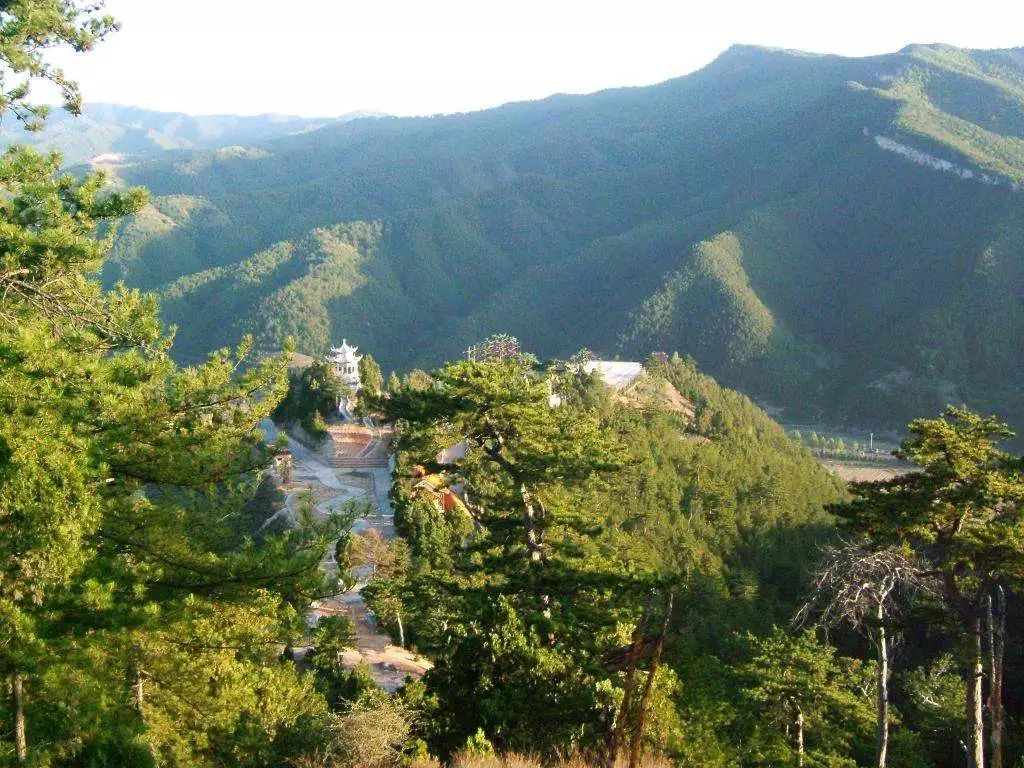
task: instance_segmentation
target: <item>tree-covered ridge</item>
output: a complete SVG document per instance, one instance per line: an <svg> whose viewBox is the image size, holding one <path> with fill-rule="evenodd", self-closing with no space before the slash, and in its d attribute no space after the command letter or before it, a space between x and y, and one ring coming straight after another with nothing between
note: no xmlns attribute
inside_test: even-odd
<svg viewBox="0 0 1024 768"><path fill-rule="evenodd" d="M554 754L575 748L599 763L627 681L613 659L629 639L623 627L638 621L649 590L674 597L665 666L654 677L647 747L687 761L717 750L724 760L736 759L756 717L737 688L729 703L745 712L733 732L710 736L702 696L721 696L722 677L743 631L762 633L794 611L815 546L829 536L830 524L821 502L842 497L840 486L750 400L720 387L688 361L651 359L643 376L621 394L614 394L595 376L582 374L571 363L552 374L531 367L528 360L450 364L415 384L394 385L379 403L399 422L398 479L393 496L410 558L400 570L370 583L370 603L397 633L434 657L436 666L424 679L420 735L442 757L480 738L500 749ZM462 438L467 441L467 454L449 466L436 466L437 451ZM466 499L467 505L443 506L435 490L448 486ZM547 402L551 386L563 399L555 410Z"/></svg>
<svg viewBox="0 0 1024 768"><path fill-rule="evenodd" d="M799 588L787 593L785 585L800 584L802 563L787 556L806 546L811 551L831 527L828 517L822 513L821 498L840 498L844 489L812 457L745 396L724 388L697 369L692 360L676 359L664 364L649 360L647 377L666 380L695 407L692 419L664 406L615 408L615 418L625 435L623 443L631 460L609 499L629 499L615 512L609 530L629 532L626 540L643 551L643 559L685 572L699 570L706 585L717 580L723 595L740 583L760 584L756 609L764 622L784 621L788 606L799 597ZM697 631L712 643L727 631L705 617ZM733 595L736 609L746 599L739 593Z"/></svg>
<svg viewBox="0 0 1024 768"><path fill-rule="evenodd" d="M912 64L881 93L902 102L897 125L901 130L924 137L953 150L981 169L1015 182L1024 181L1024 81L1021 77L1019 51L988 51L973 53L947 46L912 46L907 52L921 64Z"/></svg>
<svg viewBox="0 0 1024 768"><path fill-rule="evenodd" d="M254 334L261 349L273 352L286 337L307 339L311 349L323 350L345 330L336 318L345 309L344 315L355 314L372 302L384 303L388 300L386 278L375 265L381 233L380 223L355 222L314 231L297 243L282 242L244 261L228 266L214 268L180 278L162 288L159 293L166 320L177 325L187 325L194 330L194 321L190 322L194 306L217 302L230 323L218 322L205 327L203 333L211 340L229 339L241 333ZM373 286L363 293L358 293L373 278ZM360 338L373 337L368 332Z"/></svg>
<svg viewBox="0 0 1024 768"><path fill-rule="evenodd" d="M643 301L631 319L628 332L619 339L625 348L678 348L699 359L719 358L727 369L740 376L749 371L762 372L767 366L780 384L780 390L799 391L820 376L828 363L827 352L821 348L808 348L807 342L800 340L774 316L751 285L745 264L753 261L750 240L742 233L727 232L700 243L683 260L684 266L677 272L670 274L661 288Z"/></svg>
<svg viewBox="0 0 1024 768"><path fill-rule="evenodd" d="M1018 51L970 51L920 46L889 55L856 60L737 46L699 72L655 86L548 99L449 117L359 121L266 143L259 158L184 152L118 170L126 180L146 183L159 195L199 198L217 214L191 217L173 229L153 225L118 244L108 278L153 289L218 266L231 269L280 242L299 243L314 230L354 221L381 221L380 238L364 284L327 308L332 329L372 347L386 369L433 365L460 354L472 340L497 331L510 331L544 356L583 346L635 358L656 346L692 354L712 375L800 415L898 422L958 399L1024 410L1006 372L1020 366L1021 305L1011 288L1022 277L1019 200L1009 184L1017 178L1022 71ZM207 329L236 322L215 304L195 303L178 331L179 355L198 360L210 345ZM273 322L273 308L249 304L242 324L257 331ZM299 346L321 353L321 331L311 329ZM303 283L294 289L317 306L321 290Z"/></svg>
<svg viewBox="0 0 1024 768"><path fill-rule="evenodd" d="M393 384L376 403L398 421L398 477L393 494L405 540L393 546L388 569L365 590L376 612L397 634L433 656L435 668L401 695L420 717L413 729L435 755L471 760L482 753L560 755L570 750L596 766L646 750L690 766L959 766L1010 765L1019 758L1020 702L1010 690L1022 671L1012 634L1020 619L1017 601L1024 492L1020 460L996 446L1013 433L996 419L957 409L914 422L899 454L919 469L892 480L852 485L852 498L750 400L720 387L686 360L654 355L636 382L617 394L580 370L578 360L540 367L530 358L458 363ZM829 497L846 530L840 537L820 501ZM461 439L467 447L439 465L438 449ZM554 411L547 399L552 389L562 397ZM452 492L465 502L445 503Z"/></svg>

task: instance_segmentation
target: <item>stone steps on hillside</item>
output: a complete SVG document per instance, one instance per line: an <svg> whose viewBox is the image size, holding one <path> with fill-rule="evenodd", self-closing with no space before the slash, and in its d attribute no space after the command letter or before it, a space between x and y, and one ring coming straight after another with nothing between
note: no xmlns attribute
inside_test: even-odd
<svg viewBox="0 0 1024 768"><path fill-rule="evenodd" d="M388 457L386 456L358 456L336 457L330 460L329 465L333 468L376 468L389 466Z"/></svg>
<svg viewBox="0 0 1024 768"><path fill-rule="evenodd" d="M369 425L348 423L329 425L327 429L331 443L331 456L328 462L332 468L348 469L363 468L375 468L388 466L388 438L391 432Z"/></svg>

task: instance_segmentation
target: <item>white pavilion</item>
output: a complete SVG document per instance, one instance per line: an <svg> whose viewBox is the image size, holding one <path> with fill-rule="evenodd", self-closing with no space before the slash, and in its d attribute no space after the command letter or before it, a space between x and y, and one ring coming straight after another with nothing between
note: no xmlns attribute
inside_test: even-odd
<svg viewBox="0 0 1024 768"><path fill-rule="evenodd" d="M335 375L347 384L353 394L359 389L361 384L358 365L363 356L356 354L358 347L348 345L347 340L343 339L342 345L338 347L331 347L327 360L333 367Z"/></svg>

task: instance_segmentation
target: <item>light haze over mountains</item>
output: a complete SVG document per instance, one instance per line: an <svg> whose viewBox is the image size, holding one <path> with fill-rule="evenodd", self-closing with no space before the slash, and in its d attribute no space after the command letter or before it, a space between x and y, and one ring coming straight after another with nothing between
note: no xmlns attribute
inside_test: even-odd
<svg viewBox="0 0 1024 768"><path fill-rule="evenodd" d="M29 143L39 148L59 150L68 165L85 163L105 154L142 155L169 149L213 148L262 142L278 137L317 129L335 122L380 115L375 113L357 112L334 117L313 118L272 114L246 116L226 115L189 115L178 112L162 112L115 104L91 103L86 105L82 115L74 116L58 108L53 109L42 131L35 133L25 132L18 123L9 123L0 130L0 141L7 143Z"/></svg>
<svg viewBox="0 0 1024 768"><path fill-rule="evenodd" d="M284 5L266 0L108 0L106 8L123 28L86 57L65 56L60 62L76 73L88 100L194 114L256 114L268 112L309 116L336 115L356 110L375 110L403 116L464 112L561 93L587 93L610 87L648 85L700 69L735 42L861 57L892 52L915 42L948 42L967 49L1017 46L1024 23L1024 5L1003 0L975 0L968 11L961 5L923 0L836 2L813 0L720 0L708 4L637 0L628 3L581 0L499 2L380 0L370 3L300 0Z"/></svg>

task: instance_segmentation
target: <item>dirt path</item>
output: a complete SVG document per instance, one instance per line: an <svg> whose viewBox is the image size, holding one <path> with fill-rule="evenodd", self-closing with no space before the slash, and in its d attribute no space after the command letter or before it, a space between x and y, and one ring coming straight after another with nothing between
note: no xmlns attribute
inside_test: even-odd
<svg viewBox="0 0 1024 768"><path fill-rule="evenodd" d="M851 460L820 459L822 464L846 482L870 482L890 480L918 470L913 465L896 462L868 462Z"/></svg>
<svg viewBox="0 0 1024 768"><path fill-rule="evenodd" d="M293 458L291 481L282 487L286 494L285 505L274 517L283 516L295 521L301 497L311 491L315 499L314 514L325 517L342 504L350 502L369 502L373 511L365 517L357 518L352 527L353 532L363 532L371 528L377 529L388 539L394 538L393 510L388 495L391 479L386 450L386 436L380 428L372 426L372 439L367 446L353 446L353 454L369 465L356 468L332 467L319 460L311 450L293 438L288 442ZM344 659L346 666L368 665L372 676L384 690L393 691L402 685L407 677L420 678L430 666L429 661L391 643L389 636L380 629L360 593L368 574L356 569L357 583L352 589L315 602L311 606L306 620L312 628L325 615L347 615L352 621L356 629L357 647L346 653ZM278 431L275 425L265 420L260 426L268 441L274 441ZM332 546L322 566L327 573L336 574L337 569ZM301 659L309 647L295 648L296 658Z"/></svg>

